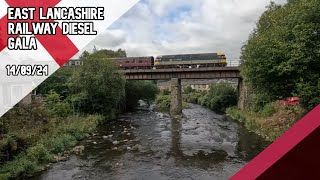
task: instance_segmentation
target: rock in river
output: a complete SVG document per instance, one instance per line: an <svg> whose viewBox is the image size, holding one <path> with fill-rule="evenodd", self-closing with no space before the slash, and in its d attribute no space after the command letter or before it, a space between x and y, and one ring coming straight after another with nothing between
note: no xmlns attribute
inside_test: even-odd
<svg viewBox="0 0 320 180"><path fill-rule="evenodd" d="M114 145L118 145L119 143L119 141L114 141L112 142Z"/></svg>
<svg viewBox="0 0 320 180"><path fill-rule="evenodd" d="M83 150L84 152L85 147L83 145L81 146L77 146L73 148L73 152L78 155L81 154L82 154Z"/></svg>
<svg viewBox="0 0 320 180"><path fill-rule="evenodd" d="M67 161L68 160L68 156L53 156L53 162Z"/></svg>

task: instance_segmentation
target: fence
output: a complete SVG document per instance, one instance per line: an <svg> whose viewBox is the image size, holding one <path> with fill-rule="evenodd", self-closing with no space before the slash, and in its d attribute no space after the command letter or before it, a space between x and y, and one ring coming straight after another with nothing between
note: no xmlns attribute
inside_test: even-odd
<svg viewBox="0 0 320 180"><path fill-rule="evenodd" d="M230 59L232 60L227 60L227 67L237 67L241 65L241 60L239 59Z"/></svg>

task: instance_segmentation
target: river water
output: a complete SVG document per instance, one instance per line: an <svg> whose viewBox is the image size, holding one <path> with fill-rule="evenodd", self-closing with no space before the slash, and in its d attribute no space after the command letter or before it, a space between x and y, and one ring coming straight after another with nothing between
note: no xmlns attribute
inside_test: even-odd
<svg viewBox="0 0 320 180"><path fill-rule="evenodd" d="M244 127L222 115L217 114L205 108L198 105L192 105L189 109L183 110L183 118L173 120L166 114L155 112L150 109L141 109L136 112L123 115L116 121L112 122L102 127L97 131L96 135L80 143L80 145L84 145L85 149L82 155L72 155L68 161L55 164L48 170L33 178L37 180L69 180L73 179L122 180L165 180L169 179L196 180L228 179L245 165L249 161L270 144L260 137L253 133L248 132Z"/></svg>

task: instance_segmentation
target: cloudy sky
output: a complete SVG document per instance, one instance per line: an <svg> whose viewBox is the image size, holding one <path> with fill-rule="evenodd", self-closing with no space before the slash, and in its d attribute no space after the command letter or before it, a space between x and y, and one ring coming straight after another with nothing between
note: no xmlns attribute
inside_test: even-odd
<svg viewBox="0 0 320 180"><path fill-rule="evenodd" d="M247 39L249 35L255 27L257 21L262 13L271 2L267 0L178 0L142 0L90 44L85 49L91 51L95 45L98 49L115 49L122 48L126 50L129 56L141 56L188 53L201 53L222 51L226 53L227 57L232 60L239 59L241 47ZM275 0L276 3L284 4L287 0Z"/></svg>

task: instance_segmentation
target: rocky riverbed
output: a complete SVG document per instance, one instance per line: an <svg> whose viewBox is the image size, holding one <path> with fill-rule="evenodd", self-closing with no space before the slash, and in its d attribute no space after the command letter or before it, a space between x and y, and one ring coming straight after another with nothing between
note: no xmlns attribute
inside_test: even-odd
<svg viewBox="0 0 320 180"><path fill-rule="evenodd" d="M150 179L154 180L177 179L228 179L249 161L264 149L269 144L262 138L250 132L237 123L198 105L191 105L189 109L184 109L182 119L171 119L169 115L161 113L155 112L151 109L141 109L137 112L124 114L119 119L99 128L97 132L80 143L73 151L79 153L73 153L68 160L59 162L53 165L46 171L31 179L42 180L96 179L99 180L112 179L119 180Z"/></svg>

